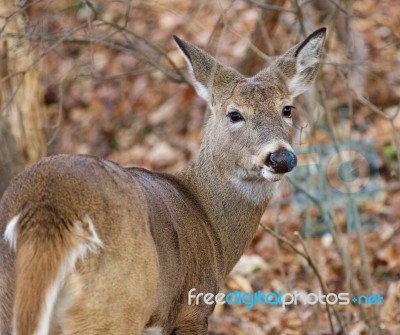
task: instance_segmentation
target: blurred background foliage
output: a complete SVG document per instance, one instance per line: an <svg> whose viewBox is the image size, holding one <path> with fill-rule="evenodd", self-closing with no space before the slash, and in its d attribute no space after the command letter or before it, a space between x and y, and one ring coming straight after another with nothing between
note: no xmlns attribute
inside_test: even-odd
<svg viewBox="0 0 400 335"><path fill-rule="evenodd" d="M338 140L371 139L375 141L379 158L378 167L383 191L381 197L363 203L358 209L364 215L380 219L380 233L346 233L346 208L336 208L330 219L335 231L321 238L304 239L296 234L304 217L319 216L318 208L305 209L299 214L291 207L291 190L283 185L262 219L262 226L243 260L227 280L225 290L264 291L350 292L354 295L382 294L384 306L308 306L298 305L282 312L281 307L259 306L247 312L244 306L218 306L210 321L210 334L400 334L400 119L399 115L400 79L400 5L399 0L270 0L166 1L44 0L22 1L0 0L0 195L14 175L44 156L61 153L98 155L126 166L135 165L159 171L175 172L186 167L196 158L207 114L206 105L190 86L183 59L173 44L173 33L204 48L221 61L251 76L269 63L278 55L320 26L328 27L326 54L315 90L296 101L297 145L316 145L330 143L333 139L325 129L330 129ZM339 109L346 109L348 116L345 127L341 126Z"/></svg>

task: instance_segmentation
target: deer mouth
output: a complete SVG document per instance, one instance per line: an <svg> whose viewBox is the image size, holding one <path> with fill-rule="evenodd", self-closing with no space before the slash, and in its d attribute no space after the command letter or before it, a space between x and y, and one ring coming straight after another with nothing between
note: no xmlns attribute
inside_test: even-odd
<svg viewBox="0 0 400 335"><path fill-rule="evenodd" d="M248 183L256 183L277 182L281 180L285 177L287 173L285 171L284 173L275 171L274 169L264 164L255 164L251 166L245 166L237 162L235 164L237 171L236 178L240 180L244 181Z"/></svg>
<svg viewBox="0 0 400 335"><path fill-rule="evenodd" d="M279 181L287 174L285 173L278 173L273 171L269 168L265 166L261 169L260 173L263 178L268 181L275 182Z"/></svg>
<svg viewBox="0 0 400 335"><path fill-rule="evenodd" d="M264 183L268 181L271 182L276 182L282 179L286 174L287 173L277 173L273 171L273 170L266 166L262 166L264 167L260 167L254 168L250 170L242 169L242 174L241 178L239 177L241 179L247 182Z"/></svg>

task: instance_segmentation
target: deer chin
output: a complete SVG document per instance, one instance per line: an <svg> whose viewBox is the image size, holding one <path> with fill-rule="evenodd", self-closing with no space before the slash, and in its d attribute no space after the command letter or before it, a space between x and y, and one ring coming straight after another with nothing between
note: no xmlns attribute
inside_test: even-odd
<svg viewBox="0 0 400 335"><path fill-rule="evenodd" d="M261 176L266 180L272 182L276 182L281 180L285 175L286 174L279 174L272 171L267 167L263 167L261 170Z"/></svg>

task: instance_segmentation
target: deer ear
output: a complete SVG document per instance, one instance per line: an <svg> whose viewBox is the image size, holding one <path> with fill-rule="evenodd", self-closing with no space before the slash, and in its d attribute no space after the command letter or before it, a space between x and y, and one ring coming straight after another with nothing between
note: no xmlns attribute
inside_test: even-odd
<svg viewBox="0 0 400 335"><path fill-rule="evenodd" d="M173 37L179 50L180 50L186 61L192 78L194 88L199 96L208 101L209 93L209 84L210 78L213 72L215 73L218 67L221 67L218 63L214 58L204 51L188 42L184 41L176 36L174 35Z"/></svg>
<svg viewBox="0 0 400 335"><path fill-rule="evenodd" d="M290 49L283 55L276 60L275 64L280 72L284 75L289 93L293 98L303 93L310 88L317 74L323 51L326 35L326 28L321 28L311 34L302 42Z"/></svg>

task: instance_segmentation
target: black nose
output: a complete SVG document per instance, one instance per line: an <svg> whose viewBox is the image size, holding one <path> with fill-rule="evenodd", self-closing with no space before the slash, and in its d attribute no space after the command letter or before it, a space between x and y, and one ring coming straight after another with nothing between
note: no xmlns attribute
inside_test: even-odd
<svg viewBox="0 0 400 335"><path fill-rule="evenodd" d="M268 155L266 161L266 165L274 170L275 173L286 173L292 170L297 164L297 159L295 154L291 151L284 149L280 149Z"/></svg>

